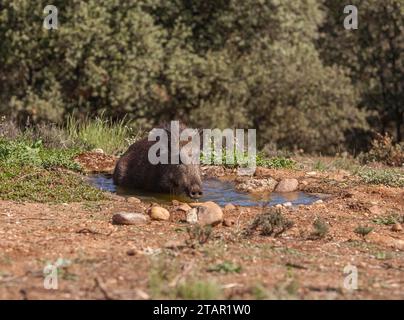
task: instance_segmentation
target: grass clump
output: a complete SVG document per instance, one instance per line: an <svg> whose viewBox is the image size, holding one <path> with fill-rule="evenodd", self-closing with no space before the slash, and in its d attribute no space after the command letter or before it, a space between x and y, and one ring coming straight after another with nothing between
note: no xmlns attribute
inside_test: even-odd
<svg viewBox="0 0 404 320"><path fill-rule="evenodd" d="M364 237L374 230L374 228L367 226L358 226L354 231L354 232L363 237Z"/></svg>
<svg viewBox="0 0 404 320"><path fill-rule="evenodd" d="M275 238L293 226L293 222L284 217L281 212L280 208L269 207L267 211L255 217L251 224L244 230L244 234L248 236L249 235L253 235L254 231L259 230L261 235L265 236L269 236L273 235Z"/></svg>
<svg viewBox="0 0 404 320"><path fill-rule="evenodd" d="M369 184L380 184L393 187L404 187L404 176L403 172L399 169L373 169L365 167L358 170L358 176L364 181Z"/></svg>
<svg viewBox="0 0 404 320"><path fill-rule="evenodd" d="M320 218L317 218L313 223L313 229L314 229L310 236L311 239L321 239L325 237L329 230L329 228L327 224L324 219Z"/></svg>
<svg viewBox="0 0 404 320"><path fill-rule="evenodd" d="M40 140L35 142L24 140L9 141L2 139L0 141L0 198L8 200L12 200L60 203L82 201L95 201L103 199L102 192L92 187L85 182L83 178L74 173L67 171L80 171L80 166L72 160L79 151L75 149L55 149L45 148Z"/></svg>
<svg viewBox="0 0 404 320"><path fill-rule="evenodd" d="M216 153L213 151L207 154L201 153L200 161L204 164L213 164L222 165L229 168L246 167L248 164L248 152L237 152L235 149L232 156L228 158L224 147L220 153ZM273 157L269 158L265 156L264 152L260 152L256 154L255 161L257 166L269 168L287 168L291 169L294 168L296 163L291 159L283 157Z"/></svg>
<svg viewBox="0 0 404 320"><path fill-rule="evenodd" d="M240 273L241 271L241 266L229 261L226 261L210 267L208 269L209 272L217 272L226 274L229 273Z"/></svg>
<svg viewBox="0 0 404 320"><path fill-rule="evenodd" d="M125 119L115 122L113 122L102 115L94 119L87 119L80 121L73 117L69 117L67 121L66 130L70 139L77 141L85 145L87 149L100 148L107 154L122 154L135 139L132 128L130 127Z"/></svg>
<svg viewBox="0 0 404 320"><path fill-rule="evenodd" d="M397 214L392 214L388 216L380 217L378 217L372 220L373 222L374 223L380 225L393 225L397 223L404 223L404 215L402 215L395 213Z"/></svg>
<svg viewBox="0 0 404 320"><path fill-rule="evenodd" d="M0 194L2 199L11 200L25 200L29 201L59 203L85 201L95 201L102 200L104 197L101 191L89 185L79 176L73 173L55 169L49 170L45 170L39 167L29 166L20 167L16 166L2 166L0 172Z"/></svg>
<svg viewBox="0 0 404 320"><path fill-rule="evenodd" d="M195 280L194 277L188 277L184 279L181 276L182 269L177 260L173 260L172 257L166 256L160 256L153 258L149 274L149 280L148 284L150 296L154 299L182 299L191 300L195 299L202 300L206 300L219 299L222 295L222 291L219 285L215 282L211 280Z"/></svg>
<svg viewBox="0 0 404 320"><path fill-rule="evenodd" d="M78 171L81 167L73 161L74 156L78 154L79 150L75 149L49 149L44 147L41 140L33 142L24 140L10 141L2 139L0 142L0 166L32 166L41 167L45 169L60 167Z"/></svg>

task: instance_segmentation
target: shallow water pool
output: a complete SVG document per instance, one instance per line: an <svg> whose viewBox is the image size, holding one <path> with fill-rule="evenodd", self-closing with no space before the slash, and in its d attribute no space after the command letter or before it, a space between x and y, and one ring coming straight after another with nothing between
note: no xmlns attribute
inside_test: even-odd
<svg viewBox="0 0 404 320"><path fill-rule="evenodd" d="M198 201L213 201L223 206L229 203L242 206L256 206L281 204L286 202L290 202L294 205L304 204L308 205L321 198L317 195L301 192L279 193L274 192L270 193L256 194L247 193L236 190L233 182L220 180L215 178L208 178L203 181L203 186L204 196ZM151 193L139 190L131 190L118 187L113 184L112 177L107 175L100 174L90 176L89 180L92 185L104 191L108 191L123 196L135 196L143 200L163 203L167 203L174 199L188 202L193 201L185 197L156 193Z"/></svg>

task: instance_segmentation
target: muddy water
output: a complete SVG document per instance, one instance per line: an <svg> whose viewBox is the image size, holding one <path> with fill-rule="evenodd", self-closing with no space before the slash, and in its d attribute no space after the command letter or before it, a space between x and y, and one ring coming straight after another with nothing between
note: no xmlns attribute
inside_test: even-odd
<svg viewBox="0 0 404 320"><path fill-rule="evenodd" d="M305 204L310 204L319 199L317 195L310 194L302 192L278 193L271 193L255 195L238 191L235 189L234 184L230 181L224 181L214 178L210 178L203 181L204 196L198 201L213 201L223 206L229 203L242 206L261 206L265 204L270 205L283 204L281 203L290 202L294 205ZM116 193L123 196L135 196L143 200L165 203L169 202L173 199L189 202L190 198L166 194L150 193L138 190L130 190L121 188L114 185L111 176L103 175L93 175L89 177L90 183L101 190Z"/></svg>

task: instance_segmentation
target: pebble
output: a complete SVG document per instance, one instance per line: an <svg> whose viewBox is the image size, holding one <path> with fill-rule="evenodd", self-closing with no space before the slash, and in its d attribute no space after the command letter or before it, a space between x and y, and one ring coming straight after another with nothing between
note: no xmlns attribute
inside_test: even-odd
<svg viewBox="0 0 404 320"><path fill-rule="evenodd" d="M132 196L133 197L128 197L126 200L127 202L132 204L141 203L141 200L137 198Z"/></svg>
<svg viewBox="0 0 404 320"><path fill-rule="evenodd" d="M201 203L190 203L189 205L194 208L187 213L187 220L195 221L195 213L196 217L197 223L203 226L206 225L210 225L215 226L223 221L223 212L219 205L211 201Z"/></svg>
<svg viewBox="0 0 404 320"><path fill-rule="evenodd" d="M398 232L403 230L403 229L400 223L396 223L392 226L391 230L395 232Z"/></svg>
<svg viewBox="0 0 404 320"><path fill-rule="evenodd" d="M151 218L154 220L166 221L169 220L170 216L170 214L168 210L162 207L157 206L153 206L152 208L151 206L149 213Z"/></svg>
<svg viewBox="0 0 404 320"><path fill-rule="evenodd" d="M188 204L184 203L182 204L181 204L175 209L180 210L186 212L190 210L191 208Z"/></svg>
<svg viewBox="0 0 404 320"><path fill-rule="evenodd" d="M140 224L144 224L149 222L149 217L146 215L138 213L122 212L120 212L113 215L112 220L113 224L128 225Z"/></svg>

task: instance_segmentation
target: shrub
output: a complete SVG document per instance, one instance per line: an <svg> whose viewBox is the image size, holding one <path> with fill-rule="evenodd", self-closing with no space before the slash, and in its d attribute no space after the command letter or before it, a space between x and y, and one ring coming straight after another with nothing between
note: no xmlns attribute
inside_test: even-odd
<svg viewBox="0 0 404 320"><path fill-rule="evenodd" d="M394 144L392 138L387 133L386 135L376 134L376 138L372 142L372 146L370 150L366 153L360 154L359 158L362 163L379 162L387 165L394 166L404 166L404 144Z"/></svg>
<svg viewBox="0 0 404 320"><path fill-rule="evenodd" d="M293 222L284 217L281 212L280 208L269 207L267 211L255 217L251 224L244 230L245 235L250 236L255 230L259 230L261 235L268 236L272 236L277 237L285 231L293 226Z"/></svg>

